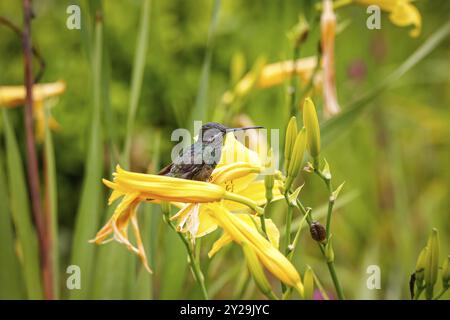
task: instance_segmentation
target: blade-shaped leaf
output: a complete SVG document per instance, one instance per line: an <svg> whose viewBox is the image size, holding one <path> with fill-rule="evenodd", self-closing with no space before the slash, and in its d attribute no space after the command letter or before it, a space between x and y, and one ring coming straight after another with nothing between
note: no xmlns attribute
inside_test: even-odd
<svg viewBox="0 0 450 320"><path fill-rule="evenodd" d="M8 198L8 187L6 183L6 177L4 176L3 153L0 153L0 202L2 205L0 208L0 259L1 263L0 274L0 299L21 299L25 298L25 294L24 285L18 258L14 249L15 245L15 240L13 230L11 213Z"/></svg>
<svg viewBox="0 0 450 320"><path fill-rule="evenodd" d="M9 188L10 202L14 224L16 229L23 273L26 285L27 297L30 299L40 299L43 297L39 259L39 251L36 233L33 224L30 212L28 193L21 156L14 132L8 117L7 111L3 110L3 120L5 132L7 159L7 171Z"/></svg>
<svg viewBox="0 0 450 320"><path fill-rule="evenodd" d="M101 81L102 33L102 21L97 18L95 28L95 39L93 57L93 100L94 100L88 149L83 186L77 214L74 238L73 243L71 264L81 267L81 290L73 290L69 293L71 298L87 298L89 294L92 280L95 246L87 242L94 236L97 229L103 200L102 195L102 186L101 182L103 163L102 130L100 117L101 115Z"/></svg>

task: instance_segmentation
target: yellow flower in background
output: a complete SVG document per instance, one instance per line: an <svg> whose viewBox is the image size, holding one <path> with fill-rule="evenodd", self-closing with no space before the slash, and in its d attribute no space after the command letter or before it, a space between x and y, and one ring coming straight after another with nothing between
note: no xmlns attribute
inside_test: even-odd
<svg viewBox="0 0 450 320"><path fill-rule="evenodd" d="M36 135L38 140L42 142L45 132L45 117L44 100L61 95L65 90L66 86L63 81L56 81L58 82L51 83L35 84L33 87L33 111L36 122ZM26 88L23 86L0 86L0 107L6 107L11 108L20 106L25 104L26 92ZM53 117L48 118L48 124L51 129L55 129L59 128L59 125Z"/></svg>
<svg viewBox="0 0 450 320"><path fill-rule="evenodd" d="M289 79L294 73L301 78L302 82L307 82L311 77L316 66L317 62L317 57L307 57L300 59L296 60L295 64L290 60L265 65L261 72L257 81L256 86L260 88L265 88L275 86L283 83L287 79Z"/></svg>
<svg viewBox="0 0 450 320"><path fill-rule="evenodd" d="M251 217L247 218L231 213L223 206L216 203L205 205L208 214L215 219L218 225L224 230L225 236L219 239L215 246L209 254L212 255L224 245L230 239L240 245L248 245L256 254L260 262L268 271L285 284L294 288L303 296L303 285L299 274L290 261L279 251L274 243L278 238L278 232L275 225L268 219L269 231L271 242L261 235L255 227Z"/></svg>
<svg viewBox="0 0 450 320"><path fill-rule="evenodd" d="M400 27L413 26L415 27L410 31L410 37L416 37L420 35L421 31L422 22L421 15L419 11L411 2L411 0L353 0L357 3L363 5L377 5L384 11L389 12L389 18L392 23Z"/></svg>

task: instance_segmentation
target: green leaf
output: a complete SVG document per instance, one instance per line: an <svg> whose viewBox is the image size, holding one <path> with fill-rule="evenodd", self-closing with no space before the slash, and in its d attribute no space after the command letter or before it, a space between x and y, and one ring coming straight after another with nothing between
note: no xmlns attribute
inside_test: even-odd
<svg viewBox="0 0 450 320"><path fill-rule="evenodd" d="M128 169L132 138L133 129L142 85L145 66L145 58L147 53L149 28L151 1L149 0L144 0L142 6L140 22L140 26L137 39L136 49L133 67L129 105L126 136L123 158L123 166Z"/></svg>
<svg viewBox="0 0 450 320"><path fill-rule="evenodd" d="M159 247L160 251L165 253L164 256L163 265L160 270L161 276L161 284L160 299L177 299L182 298L182 293L184 289L187 268L188 264L186 256L186 249L176 232L168 228L167 225L164 225L163 241L163 245Z"/></svg>
<svg viewBox="0 0 450 320"><path fill-rule="evenodd" d="M100 117L101 113L101 78L102 36L103 28L101 20L97 20L95 28L95 39L93 57L93 107L91 127L84 179L79 206L77 214L71 261L72 265L78 265L81 269L81 289L70 291L70 298L81 299L89 297L92 278L95 246L88 243L89 239L93 238L97 230L103 198L101 181L103 166L102 130Z"/></svg>
<svg viewBox="0 0 450 320"><path fill-rule="evenodd" d="M304 184L300 185L295 191L288 196L288 199L290 204L295 205L295 204L300 192L303 188Z"/></svg>
<svg viewBox="0 0 450 320"><path fill-rule="evenodd" d="M197 120L205 121L207 116L208 102L209 80L213 48L216 27L218 22L218 18L220 10L221 0L215 0L213 6L212 16L208 32L208 38L207 43L206 54L203 63L200 80L199 87L194 107L192 111L192 115L188 127L192 129L193 127L193 121L199 121Z"/></svg>
<svg viewBox="0 0 450 320"><path fill-rule="evenodd" d="M3 110L3 120L5 131L7 159L7 169L9 188L11 210L14 223L20 248L23 276L25 280L27 296L30 299L42 299L43 295L40 270L38 241L31 217L28 194L22 161L15 135L8 117L7 111Z"/></svg>
<svg viewBox="0 0 450 320"><path fill-rule="evenodd" d="M59 259L58 246L59 242L58 231L57 195L56 171L54 153L53 140L51 131L48 125L48 111L47 109L45 119L46 123L45 128L44 151L44 158L45 190L45 210L48 211L47 217L50 228L50 251L52 267L53 287L54 296L57 300L59 296Z"/></svg>
<svg viewBox="0 0 450 320"><path fill-rule="evenodd" d="M335 201L337 198L339 194L345 183L344 181L343 183L342 183L337 187L335 191L332 192L333 201Z"/></svg>
<svg viewBox="0 0 450 320"><path fill-rule="evenodd" d="M110 243L102 245L97 248L97 258L95 261L95 270L93 279L92 298L95 299L125 299L129 298L131 287L134 282L134 270L132 267L134 263L135 255L131 252L123 245L114 241ZM107 218L111 216L114 209L114 206L107 210ZM114 269L110 267L114 265Z"/></svg>
<svg viewBox="0 0 450 320"><path fill-rule="evenodd" d="M9 206L6 179L4 175L3 156L3 152L0 155L0 203L2 203L0 210L0 259L1 263L0 274L0 299L25 299L25 293L23 279L21 273L21 267L15 251L15 240L13 232L12 219Z"/></svg>

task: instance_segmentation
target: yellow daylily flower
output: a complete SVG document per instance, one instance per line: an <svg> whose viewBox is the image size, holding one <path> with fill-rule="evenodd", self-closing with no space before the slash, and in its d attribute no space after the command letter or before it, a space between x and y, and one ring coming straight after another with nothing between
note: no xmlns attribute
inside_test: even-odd
<svg viewBox="0 0 450 320"><path fill-rule="evenodd" d="M205 204L207 212L215 219L217 223L224 231L230 239L240 245L249 245L251 249L255 252L263 266L276 277L285 284L295 288L303 297L303 285L299 274L292 264L277 248L273 243L273 238L272 243L262 236L252 224L254 223L246 218L244 219L240 216L233 214L220 204L216 203ZM221 238L219 244L216 244L216 248L213 247L213 253L221 246L229 240ZM271 223L271 229L276 227Z"/></svg>
<svg viewBox="0 0 450 320"><path fill-rule="evenodd" d="M265 170L263 163L257 153L247 148L236 139L233 133L230 133L226 136L224 145L222 149L221 158L218 164L212 173L210 180L211 183L221 186L227 190L227 191L250 200L257 206L262 206L266 201L264 180L255 181L259 174ZM201 237L215 230L217 226L204 211L204 205L187 204L183 206L182 204L175 204L182 209L170 218L177 221L177 229L181 232L188 232L194 237ZM244 204L231 200L227 200L225 196L221 204L231 211L235 211L252 213L252 210ZM284 198L280 191L281 183L277 181L273 187L274 201Z"/></svg>
<svg viewBox="0 0 450 320"><path fill-rule="evenodd" d="M137 254L143 263L146 269L150 272L143 244L141 239L136 212L139 203L145 201L165 201L186 202L197 203L218 201L223 198L226 191L223 187L209 183L169 177L165 176L135 173L124 170L117 166L113 182L103 179L104 183L113 190L109 200L109 204L122 197L121 201L115 210L112 216L103 228L99 231L91 242L98 244L102 244L110 241L109 236L113 235L113 239L126 245L129 250ZM137 245L136 247L129 241L127 233L128 225L131 220L131 222Z"/></svg>
<svg viewBox="0 0 450 320"><path fill-rule="evenodd" d="M420 35L421 31L422 22L421 15L419 11L411 2L411 0L353 0L357 3L361 5L377 5L384 11L389 12L389 18L393 24L402 27L411 26L415 26L409 33L411 37L416 37Z"/></svg>
<svg viewBox="0 0 450 320"><path fill-rule="evenodd" d="M51 83L35 84L33 87L33 110L37 125L36 126L36 135L38 140L42 142L45 131L45 119L44 100L61 95L65 90L66 86L63 81L56 81L58 82ZM26 92L26 88L23 86L0 86L0 107L6 107L10 108L19 106L25 104ZM50 117L48 120L48 124L51 129L55 129L59 128L59 125L54 118Z"/></svg>
<svg viewBox="0 0 450 320"><path fill-rule="evenodd" d="M119 166L117 166L113 181L103 180L104 184L113 190L109 200L109 204L120 198L122 198L109 221L96 235L92 242L99 244L107 242L107 238L112 235L115 240L126 245L128 249L137 254L149 271L148 264L140 237L136 214L136 209L140 202L168 202L181 208L179 212L170 219L177 219L178 225L178 230L182 232L190 232L193 238L205 235L217 228L217 222L204 212L202 203L221 202L225 203L238 200L251 205L255 208L263 201L262 197L264 185L259 184L254 181L260 172L264 169L258 156L235 139L234 135L230 132L226 137L225 143L222 152L220 162L214 171L209 182L196 181L157 175L136 173L124 170ZM127 234L128 224L131 220L137 243L137 247L130 243ZM242 195L248 190L253 190L258 198L247 198ZM282 198L280 193L274 190L275 197ZM236 159L243 160L235 162Z"/></svg>

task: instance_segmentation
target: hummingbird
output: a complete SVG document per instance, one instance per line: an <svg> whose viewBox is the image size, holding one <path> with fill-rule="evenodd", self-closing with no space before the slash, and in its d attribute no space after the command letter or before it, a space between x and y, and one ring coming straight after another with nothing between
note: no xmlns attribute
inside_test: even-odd
<svg viewBox="0 0 450 320"><path fill-rule="evenodd" d="M197 181L208 181L212 173L220 159L225 135L229 132L263 128L262 126L256 126L236 128L229 128L219 123L212 122L208 122L201 127L198 140L187 148L182 150L174 161L162 169L158 174L161 175Z"/></svg>

